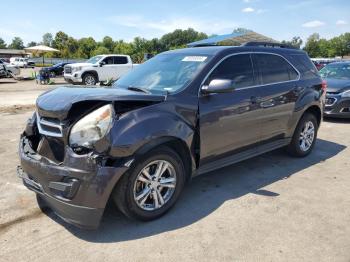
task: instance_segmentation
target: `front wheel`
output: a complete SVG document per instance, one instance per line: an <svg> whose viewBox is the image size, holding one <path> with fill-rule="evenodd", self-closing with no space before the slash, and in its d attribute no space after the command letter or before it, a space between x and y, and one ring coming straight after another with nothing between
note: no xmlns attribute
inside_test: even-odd
<svg viewBox="0 0 350 262"><path fill-rule="evenodd" d="M318 124L316 117L310 113L306 113L301 119L298 124L296 128L291 142L287 148L287 151L293 156L299 157L303 157L309 154L312 150L315 144L317 138Z"/></svg>
<svg viewBox="0 0 350 262"><path fill-rule="evenodd" d="M183 188L185 179L185 171L183 163L180 157L171 149L167 147L161 147L150 152L126 174L125 173L115 190L113 194L113 198L118 208L128 217L145 221L156 219L164 214L174 205L180 194Z"/></svg>
<svg viewBox="0 0 350 262"><path fill-rule="evenodd" d="M97 81L96 77L92 74L85 74L83 77L83 84L86 85L94 85L98 82Z"/></svg>

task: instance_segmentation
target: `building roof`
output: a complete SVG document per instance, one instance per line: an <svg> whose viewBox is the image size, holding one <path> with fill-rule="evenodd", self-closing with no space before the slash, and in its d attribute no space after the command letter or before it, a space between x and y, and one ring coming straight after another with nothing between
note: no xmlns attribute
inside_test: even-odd
<svg viewBox="0 0 350 262"><path fill-rule="evenodd" d="M215 36L210 38L194 42L187 44L188 47L203 46L218 45L237 46L247 42L255 41L260 42L266 42L277 43L278 41L252 31L246 31L248 32L236 33L228 34Z"/></svg>
<svg viewBox="0 0 350 262"><path fill-rule="evenodd" d="M0 49L0 54L7 54L20 55L24 55L27 53L23 50L11 49Z"/></svg>

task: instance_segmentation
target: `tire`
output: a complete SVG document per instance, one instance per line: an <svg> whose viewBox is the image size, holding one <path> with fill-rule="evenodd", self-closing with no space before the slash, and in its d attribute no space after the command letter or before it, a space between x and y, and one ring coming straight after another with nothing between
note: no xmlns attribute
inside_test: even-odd
<svg viewBox="0 0 350 262"><path fill-rule="evenodd" d="M55 78L56 77L56 73L53 71L51 72L50 73L50 78Z"/></svg>
<svg viewBox="0 0 350 262"><path fill-rule="evenodd" d="M82 80L84 85L96 85L97 81L97 79L95 75L90 73L88 73L84 75Z"/></svg>
<svg viewBox="0 0 350 262"><path fill-rule="evenodd" d="M300 120L294 132L293 137L291 142L287 148L287 152L291 155L297 157L304 157L308 155L312 150L315 144L317 138L318 124L317 120L314 114L306 113ZM310 132L303 132L307 129ZM313 126L313 136L311 130ZM304 147L303 145L304 142Z"/></svg>
<svg viewBox="0 0 350 262"><path fill-rule="evenodd" d="M185 184L185 169L182 161L178 154L168 147L160 147L151 151L138 160L131 168L121 179L115 189L112 196L119 210L129 218L145 221L153 220L165 214L176 202ZM146 177L140 174L149 167L147 172L150 178L154 178L156 174L155 170L160 167L160 162L169 169L165 169L165 172L160 175L161 180L165 181L165 179L172 180L175 176L175 181L172 182L173 188L168 187L171 183L163 184L168 186L164 187L157 186L158 190L151 191L155 188L153 183L157 183L161 184L157 179L154 180L146 179L148 182L139 181L142 177L143 181ZM156 202L154 196L154 194L157 198L160 206L156 208ZM158 192L161 194L162 198L158 197ZM146 195L138 200L136 199L143 195ZM165 202L161 205L161 198ZM146 185L149 181L154 181L147 185ZM140 202L146 202L143 204ZM148 192L148 194L143 193Z"/></svg>

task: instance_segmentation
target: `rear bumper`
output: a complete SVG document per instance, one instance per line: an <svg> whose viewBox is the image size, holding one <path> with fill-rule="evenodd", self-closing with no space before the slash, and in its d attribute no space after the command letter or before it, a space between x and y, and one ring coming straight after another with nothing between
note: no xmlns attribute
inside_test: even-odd
<svg viewBox="0 0 350 262"><path fill-rule="evenodd" d="M29 189L40 195L49 207L60 217L67 222L85 228L97 228L104 211L105 206L114 187L117 182L127 169L127 167L111 167L103 166L94 155L77 155L67 147L65 158L63 163L57 164L46 158L34 152L30 145L29 140L23 135L20 141L19 152L21 165L17 171L18 176L22 179L24 185Z"/></svg>

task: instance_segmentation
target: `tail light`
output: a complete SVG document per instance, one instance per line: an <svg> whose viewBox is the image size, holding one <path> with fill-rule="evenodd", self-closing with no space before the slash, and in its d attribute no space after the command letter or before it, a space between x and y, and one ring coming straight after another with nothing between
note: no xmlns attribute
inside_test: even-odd
<svg viewBox="0 0 350 262"><path fill-rule="evenodd" d="M326 92L327 88L327 84L326 80L322 80L322 86L321 87L322 91Z"/></svg>

